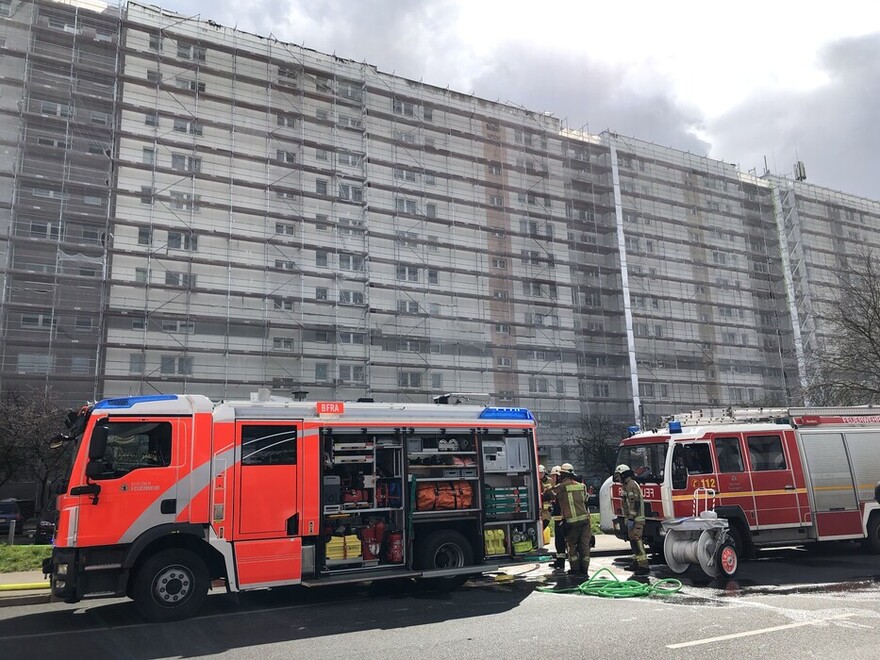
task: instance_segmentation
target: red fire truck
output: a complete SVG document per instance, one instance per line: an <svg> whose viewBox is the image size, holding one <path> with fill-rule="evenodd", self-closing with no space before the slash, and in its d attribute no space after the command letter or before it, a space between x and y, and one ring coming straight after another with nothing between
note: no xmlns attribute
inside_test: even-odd
<svg viewBox="0 0 880 660"><path fill-rule="evenodd" d="M760 547L862 538L871 552L880 553L880 505L873 495L880 473L880 410L863 407L834 408L804 408L700 410L674 417L665 428L636 433L619 444L618 464L630 465L643 489L646 516L645 539L655 552L662 548L661 522L665 519L694 516L694 491L714 493L715 513L729 522L729 532L740 556L747 557ZM626 526L621 516L620 485L606 483L602 499L603 523L621 538L626 538Z"/></svg>
<svg viewBox="0 0 880 660"><path fill-rule="evenodd" d="M73 442L73 460L67 491L58 498L59 515L53 555L44 566L56 596L70 603L86 598L129 595L145 618L156 621L184 618L199 610L212 584L234 592L286 585L314 586L396 578L417 578L450 588L477 574L537 551L542 545L535 420L527 409L471 405L352 402L297 402L261 393L247 401L214 402L197 395L156 395L105 399L71 415L68 439Z"/></svg>

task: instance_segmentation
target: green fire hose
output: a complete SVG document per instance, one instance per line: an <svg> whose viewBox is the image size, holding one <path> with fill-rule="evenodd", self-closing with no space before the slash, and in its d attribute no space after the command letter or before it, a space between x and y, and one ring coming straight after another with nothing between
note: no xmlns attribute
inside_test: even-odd
<svg viewBox="0 0 880 660"><path fill-rule="evenodd" d="M609 598L628 598L655 595L667 596L679 592L683 584L675 578L667 578L659 580L651 584L635 580L621 580L607 568L602 568L588 580L573 588L557 589L549 587L540 587L536 590L547 593L578 593ZM598 577L606 573L612 577Z"/></svg>

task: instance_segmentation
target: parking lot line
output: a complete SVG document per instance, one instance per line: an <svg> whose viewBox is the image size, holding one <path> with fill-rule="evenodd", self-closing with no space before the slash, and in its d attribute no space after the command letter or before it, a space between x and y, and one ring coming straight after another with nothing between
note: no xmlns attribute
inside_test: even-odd
<svg viewBox="0 0 880 660"><path fill-rule="evenodd" d="M789 624L782 625L755 630L708 638L675 644L667 645L668 649L677 649L740 638L758 635L784 630L813 625L830 621L850 618L857 615L849 613L835 616Z"/></svg>

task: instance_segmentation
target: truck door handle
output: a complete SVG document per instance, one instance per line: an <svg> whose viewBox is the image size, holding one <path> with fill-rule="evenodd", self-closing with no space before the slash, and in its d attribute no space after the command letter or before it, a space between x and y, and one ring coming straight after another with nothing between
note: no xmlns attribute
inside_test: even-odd
<svg viewBox="0 0 880 660"><path fill-rule="evenodd" d="M786 485L784 489L787 490L795 490L795 486L791 485Z"/></svg>

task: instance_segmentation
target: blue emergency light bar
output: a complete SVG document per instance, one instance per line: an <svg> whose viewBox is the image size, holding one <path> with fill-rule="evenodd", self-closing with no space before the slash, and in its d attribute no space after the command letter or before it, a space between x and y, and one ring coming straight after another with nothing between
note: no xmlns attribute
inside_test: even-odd
<svg viewBox="0 0 880 660"><path fill-rule="evenodd" d="M535 421L532 414L527 408L510 408L488 407L483 410L479 416L480 419L504 420Z"/></svg>
<svg viewBox="0 0 880 660"><path fill-rule="evenodd" d="M177 400L179 395L144 395L142 396L136 396L115 398L105 399L99 402L95 405L95 409L124 408L130 408L137 404L151 402Z"/></svg>
<svg viewBox="0 0 880 660"><path fill-rule="evenodd" d="M670 433L682 433L682 428L681 421L670 421L668 425L668 429Z"/></svg>

